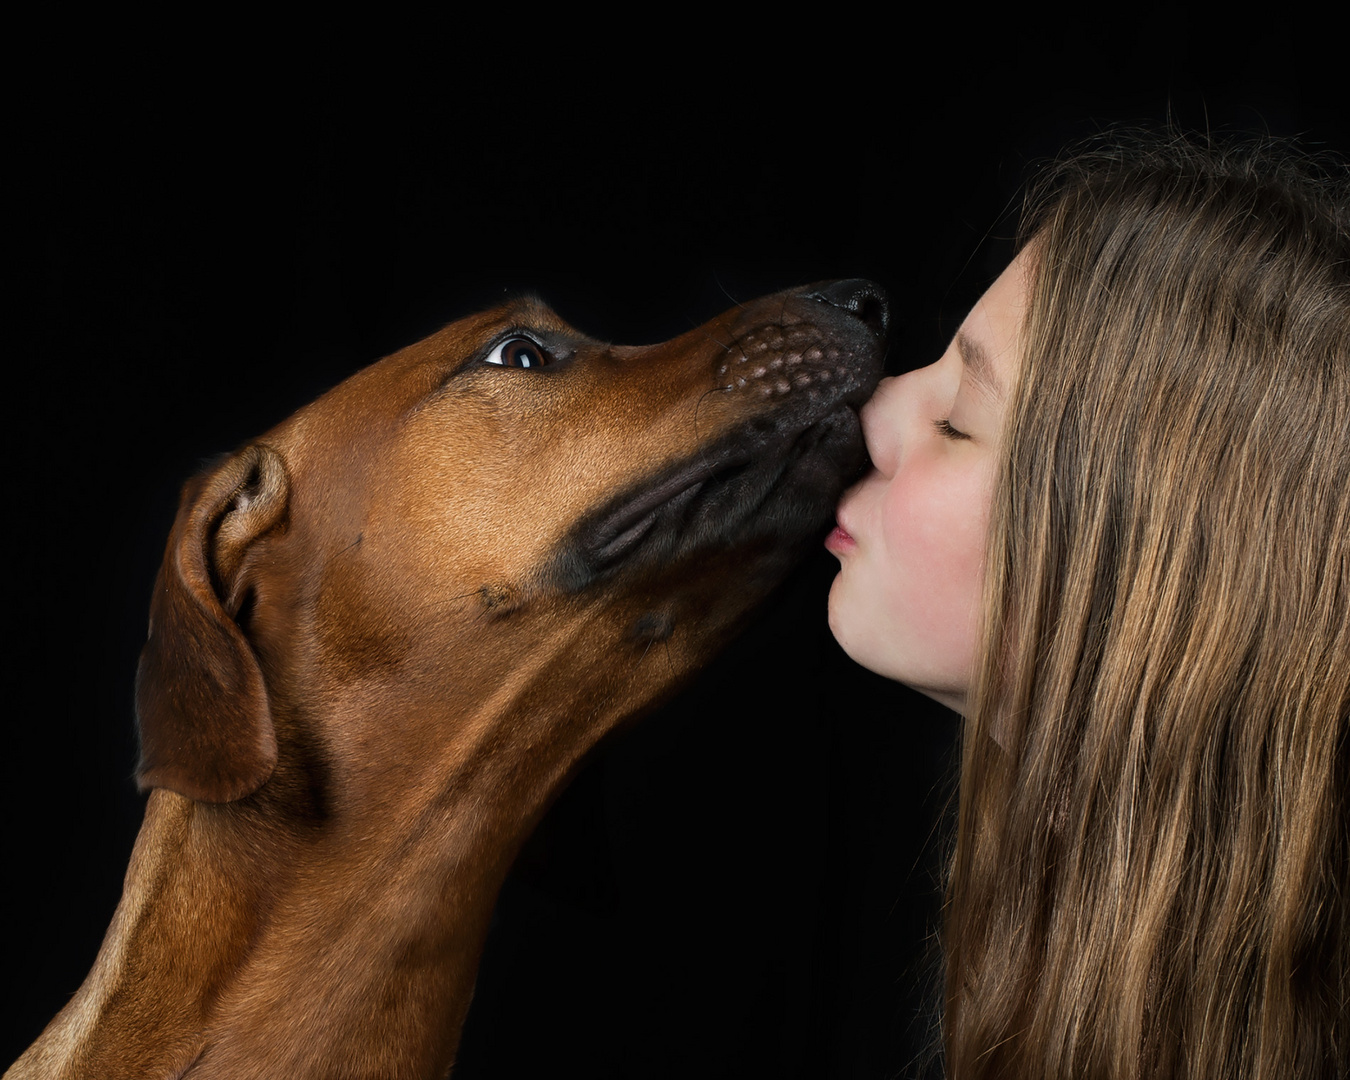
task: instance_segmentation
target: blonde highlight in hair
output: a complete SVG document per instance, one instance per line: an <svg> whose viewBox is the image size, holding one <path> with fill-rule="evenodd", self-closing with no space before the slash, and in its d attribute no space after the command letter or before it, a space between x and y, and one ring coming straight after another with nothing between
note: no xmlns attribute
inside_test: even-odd
<svg viewBox="0 0 1350 1080"><path fill-rule="evenodd" d="M951 1077L1326 1077L1350 1075L1350 460L1350 229L1345 186L1284 150L1216 149L1173 139L1089 151L1057 167L1032 196L1023 226L1035 267L990 525L984 642L964 737L958 834L946 909L946 1058Z"/></svg>

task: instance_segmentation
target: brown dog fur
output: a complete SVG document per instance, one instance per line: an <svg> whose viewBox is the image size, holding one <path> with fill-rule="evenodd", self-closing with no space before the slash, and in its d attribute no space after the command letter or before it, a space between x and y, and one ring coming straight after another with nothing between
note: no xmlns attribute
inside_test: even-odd
<svg viewBox="0 0 1350 1080"><path fill-rule="evenodd" d="M520 844L587 749L621 720L648 707L712 654L827 519L841 486L862 460L856 411L877 380L884 341L884 300L867 283L847 282L781 294L735 310L671 342L649 348L610 347L582 336L530 299L458 323L362 371L186 487L151 605L151 628L137 680L142 786L152 789L115 917L85 985L6 1076L75 1078L444 1077L451 1068L495 896ZM528 371L483 363L493 346L510 337L531 337L553 362Z"/></svg>

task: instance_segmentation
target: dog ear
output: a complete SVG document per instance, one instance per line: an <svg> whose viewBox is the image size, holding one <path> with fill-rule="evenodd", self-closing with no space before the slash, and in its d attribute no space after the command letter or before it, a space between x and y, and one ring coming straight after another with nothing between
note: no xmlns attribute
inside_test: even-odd
<svg viewBox="0 0 1350 1080"><path fill-rule="evenodd" d="M137 672L136 699L140 752L138 788L164 787L198 801L227 802L252 794L269 778L276 763L277 747L267 694L256 655L234 619L247 593L247 556L256 541L280 521L288 501L288 482L280 457L270 448L255 445L245 449L215 470L195 478L185 488L151 602L150 629Z"/></svg>

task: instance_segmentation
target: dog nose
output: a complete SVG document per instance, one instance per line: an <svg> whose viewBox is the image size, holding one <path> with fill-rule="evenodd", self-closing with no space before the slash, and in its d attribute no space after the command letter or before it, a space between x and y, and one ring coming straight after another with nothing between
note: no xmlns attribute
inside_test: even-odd
<svg viewBox="0 0 1350 1080"><path fill-rule="evenodd" d="M882 287L874 282L864 279L856 278L834 281L815 288L806 296L852 313L864 323L879 337L884 337L888 331L890 317L888 300Z"/></svg>

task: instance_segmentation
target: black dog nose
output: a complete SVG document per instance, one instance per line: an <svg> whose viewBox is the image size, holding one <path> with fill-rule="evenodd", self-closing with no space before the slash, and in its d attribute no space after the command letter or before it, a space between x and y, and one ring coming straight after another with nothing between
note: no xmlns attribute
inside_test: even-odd
<svg viewBox="0 0 1350 1080"><path fill-rule="evenodd" d="M879 337L884 337L888 331L890 318L888 299L883 288L874 282L864 279L857 278L834 281L817 287L806 295L812 298L850 312L863 322Z"/></svg>

